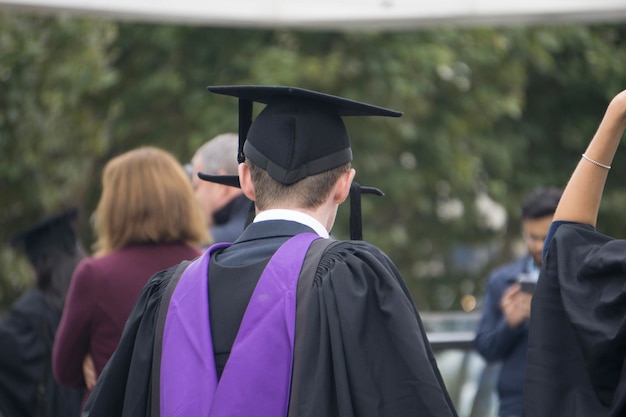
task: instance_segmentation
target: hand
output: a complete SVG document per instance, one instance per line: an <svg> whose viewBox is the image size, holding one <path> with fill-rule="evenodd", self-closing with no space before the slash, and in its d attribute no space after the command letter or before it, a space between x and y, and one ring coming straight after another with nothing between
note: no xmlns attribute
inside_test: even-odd
<svg viewBox="0 0 626 417"><path fill-rule="evenodd" d="M626 127L626 89L615 96L611 101L608 107L607 111L607 115L615 117L616 123L618 124L618 128L621 128L623 131Z"/></svg>
<svg viewBox="0 0 626 417"><path fill-rule="evenodd" d="M521 291L521 284L516 283L507 288L501 299L500 304L505 319L509 327L513 328L517 327L530 317L532 294Z"/></svg>
<svg viewBox="0 0 626 417"><path fill-rule="evenodd" d="M91 391L95 385L97 377L96 374L95 366L93 362L92 358L89 354L84 357L83 363L83 373L86 386L89 391Z"/></svg>

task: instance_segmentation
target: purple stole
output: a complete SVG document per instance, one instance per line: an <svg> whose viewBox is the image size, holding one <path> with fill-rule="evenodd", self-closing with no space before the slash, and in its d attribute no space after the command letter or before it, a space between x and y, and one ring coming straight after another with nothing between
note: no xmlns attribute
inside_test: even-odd
<svg viewBox="0 0 626 417"><path fill-rule="evenodd" d="M310 233L303 233L295 236L282 245L270 260L258 281L246 310L221 378L218 382L211 336L209 315L207 274L211 253L230 244L215 244L202 256L190 264L182 274L170 300L164 328L160 369L160 417L189 416L216 417L239 416L286 416L289 404L295 329L297 281L307 252L312 242L320 236Z"/></svg>

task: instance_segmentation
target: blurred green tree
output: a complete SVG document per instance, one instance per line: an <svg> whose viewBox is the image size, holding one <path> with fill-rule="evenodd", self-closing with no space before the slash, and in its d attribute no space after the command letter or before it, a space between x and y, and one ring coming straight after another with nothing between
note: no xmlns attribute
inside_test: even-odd
<svg viewBox="0 0 626 417"><path fill-rule="evenodd" d="M0 207L0 220L9 232L20 222L70 201L82 207L86 219L96 206L102 165L112 156L144 143L166 148L185 163L201 143L220 132L237 130L237 102L232 98L208 94L205 86L232 84L296 85L404 111L402 119L347 120L353 143L358 182L383 189L385 198L363 197L364 237L384 249L399 266L421 310L459 310L463 294L480 298L485 276L490 268L513 257L519 240L518 206L523 193L537 185L563 186L600 118L608 99L626 85L626 29L619 25L567 25L544 27L443 28L392 32L328 32L218 28L105 22L3 15L9 24L0 25L0 55L6 52L2 39L24 38L35 44L60 37L73 47L64 52L78 57L56 59L63 48L55 44L53 57L47 48L14 47L15 58L0 60L0 84L7 85L2 73L19 74L20 83L12 85L13 101L0 96L0 150L9 157L0 169L3 201ZM601 228L624 235L626 218L622 211L626 196L619 183L624 156L619 152L605 195ZM62 65L68 86L56 88L64 94L45 93L51 86L49 68ZM340 238L348 237L347 207L342 207L334 233ZM56 96L57 112L49 111L42 97ZM44 39L35 28L50 26L51 33ZM14 128L15 120L24 121L22 129ZM88 237L88 225L83 221L83 234ZM28 71L18 70L26 59Z"/></svg>
<svg viewBox="0 0 626 417"><path fill-rule="evenodd" d="M85 191L85 178L92 174L95 159L109 147L109 123L113 116L114 107L101 101L100 93L116 82L116 72L109 64L109 45L116 37L116 24L61 17L41 17L0 11L0 159L0 258L0 306L5 305L27 286L28 270L9 250L7 244L13 233L28 226L46 215L71 205L83 208Z"/></svg>

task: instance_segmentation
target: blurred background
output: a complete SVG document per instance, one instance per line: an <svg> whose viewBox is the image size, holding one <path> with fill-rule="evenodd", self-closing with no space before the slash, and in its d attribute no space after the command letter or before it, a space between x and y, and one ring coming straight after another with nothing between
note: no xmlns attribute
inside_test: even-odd
<svg viewBox="0 0 626 417"><path fill-rule="evenodd" d="M518 209L521 197L535 186L564 186L612 96L626 87L626 10L588 20L547 18L536 21L493 20L473 22L430 20L391 27L338 25L239 24L153 20L16 7L0 1L0 314L34 280L25 260L9 247L10 236L45 216L71 206L79 207L79 232L87 249L93 241L90 218L99 197L101 168L109 158L140 145L155 145L171 151L185 164L204 141L220 133L237 130L237 100L207 93L206 86L236 84L291 85L320 91L404 111L402 119L346 120L351 134L358 183L383 189L385 197L363 197L364 238L382 248L397 263L431 332L460 330L469 341L475 328L487 273L495 266L514 258L522 248ZM626 236L626 189L622 185L626 170L626 150L617 152L604 196L598 228L615 236ZM467 349L446 355L446 360L472 372L485 367ZM348 238L348 205L341 210L333 233L339 238ZM454 316L453 324L442 324L441 311ZM458 398L473 390L459 383Z"/></svg>

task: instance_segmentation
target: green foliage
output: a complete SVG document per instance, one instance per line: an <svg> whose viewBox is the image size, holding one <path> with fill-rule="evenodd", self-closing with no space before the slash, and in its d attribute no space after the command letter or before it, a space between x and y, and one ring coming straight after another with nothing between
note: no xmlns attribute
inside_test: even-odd
<svg viewBox="0 0 626 417"><path fill-rule="evenodd" d="M107 46L115 37L117 28L113 24L83 20L59 18L47 18L6 13L0 13L0 130L0 196L0 238L4 245L16 231L33 223L42 216L71 205L82 206L85 178L91 174L94 159L108 147L108 120L111 114L109 104L101 105L99 94L116 81L115 72L108 64ZM24 275L6 255L6 246L3 246L1 260L0 305L5 304L23 289Z"/></svg>
<svg viewBox="0 0 626 417"><path fill-rule="evenodd" d="M399 267L421 309L459 309L461 294L481 296L487 270L498 263L512 258L519 238L518 205L523 194L538 184L563 186L599 121L608 100L626 85L626 29L616 25L452 29L387 32L321 32L282 30L251 30L103 22L69 19L0 15L0 84L8 93L0 96L0 151L7 162L0 165L0 221L8 231L40 214L72 201L81 207L86 218L97 204L101 167L113 155L146 144L164 147L185 163L201 143L220 132L237 130L237 102L232 98L209 94L205 86L233 84L291 85L318 90L404 111L402 119L347 119L354 149L358 183L383 189L385 198L363 198L364 236L385 250ZM626 235L626 219L620 209L626 199L618 181L626 164L620 150L607 188L600 227L619 235ZM341 208L334 234L341 238L348 237L347 207ZM88 225L82 224L82 234L87 237Z"/></svg>

